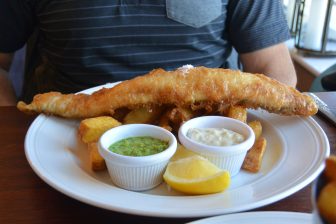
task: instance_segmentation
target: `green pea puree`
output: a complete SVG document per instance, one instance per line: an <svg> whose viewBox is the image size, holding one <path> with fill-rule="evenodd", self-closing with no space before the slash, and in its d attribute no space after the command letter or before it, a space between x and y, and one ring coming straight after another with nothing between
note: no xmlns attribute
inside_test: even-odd
<svg viewBox="0 0 336 224"><path fill-rule="evenodd" d="M109 150L115 153L128 156L144 156L153 155L161 152L168 148L168 142L155 138L146 136L142 136L140 137L134 137L126 138L116 142L109 146Z"/></svg>

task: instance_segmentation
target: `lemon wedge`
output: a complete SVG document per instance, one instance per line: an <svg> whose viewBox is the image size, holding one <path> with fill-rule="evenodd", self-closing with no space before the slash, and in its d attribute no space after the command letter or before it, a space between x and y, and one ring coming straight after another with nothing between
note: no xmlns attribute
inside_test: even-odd
<svg viewBox="0 0 336 224"><path fill-rule="evenodd" d="M179 144L177 146L177 149L175 153L171 159L169 160L172 161L176 161L180 159L189 157L197 155L199 155L186 148L183 145Z"/></svg>
<svg viewBox="0 0 336 224"><path fill-rule="evenodd" d="M206 159L200 156L197 155L189 157L183 158L169 163L163 176L163 178L168 185L174 189L181 192L189 194L208 194L220 192L228 188L230 184L230 176L229 172L222 170Z"/></svg>

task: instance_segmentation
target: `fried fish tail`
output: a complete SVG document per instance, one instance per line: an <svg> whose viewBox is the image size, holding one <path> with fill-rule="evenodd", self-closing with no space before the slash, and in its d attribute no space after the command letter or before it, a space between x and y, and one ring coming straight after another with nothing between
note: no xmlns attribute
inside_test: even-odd
<svg viewBox="0 0 336 224"><path fill-rule="evenodd" d="M96 105L89 101L90 95L84 94L62 94L59 92L50 92L42 94L37 94L34 98L32 104L27 104L21 101L17 103L17 107L19 110L28 114L43 113L49 115L56 115L61 116L67 118L85 118L94 117L102 115L114 114L106 109L107 108L102 108L101 105Z"/></svg>
<svg viewBox="0 0 336 224"><path fill-rule="evenodd" d="M104 88L90 95L84 94L69 94L65 95L55 92L40 94L34 97L33 102L27 105L20 102L18 105L19 110L26 112L33 112L50 114L70 118L81 118L105 115L112 115L114 111L120 108L127 108L132 109L152 105L172 105L179 108L193 108L194 105L209 105L218 104L238 106L257 109L261 108L273 113L288 115L295 115L308 116L313 115L317 112L318 108L316 104L312 98L299 92L295 89L263 75L246 73L227 69L215 68L196 67L194 68L181 68L174 71L166 71L162 69L158 69L154 70L148 74L123 82L109 89Z"/></svg>
<svg viewBox="0 0 336 224"><path fill-rule="evenodd" d="M310 116L316 114L318 108L314 100L310 97L301 93L294 88L283 84L262 74L254 74L219 68L213 68L197 67L195 68L185 69L181 68L173 71L168 72L161 69L154 70L150 73L124 82L116 86L110 90L106 89L102 91L100 99L105 98L108 103L113 107L128 107L133 105L160 104L169 104L181 108L185 108L189 106L201 104L205 105L210 104L224 104L256 109L261 108L273 113L285 115L291 115Z"/></svg>

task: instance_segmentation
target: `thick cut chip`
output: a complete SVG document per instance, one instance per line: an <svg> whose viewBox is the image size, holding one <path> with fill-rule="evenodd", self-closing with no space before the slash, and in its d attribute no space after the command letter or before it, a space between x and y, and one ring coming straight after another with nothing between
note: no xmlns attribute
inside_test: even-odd
<svg viewBox="0 0 336 224"><path fill-rule="evenodd" d="M261 167L262 161L266 147L267 143L266 139L262 137L261 137L259 138L258 138L252 147L248 152L244 160L242 167L244 170L255 173L259 171Z"/></svg>
<svg viewBox="0 0 336 224"><path fill-rule="evenodd" d="M237 106L230 106L229 109L227 117L228 115L228 117L236 119L241 121L245 123L246 123L247 117L247 109L245 107Z"/></svg>
<svg viewBox="0 0 336 224"><path fill-rule="evenodd" d="M104 158L102 157L98 151L98 148L97 143L88 143L89 159L90 166L93 171L99 171L106 170L106 166Z"/></svg>
<svg viewBox="0 0 336 224"><path fill-rule="evenodd" d="M260 121L256 120L249 122L248 123L248 124L252 129L255 135L255 139L257 140L261 135L262 133L262 126Z"/></svg>
<svg viewBox="0 0 336 224"><path fill-rule="evenodd" d="M150 124L156 121L160 115L162 113L163 109L162 107L144 107L136 109L135 109L131 111L124 117L123 122L125 124L130 124L141 123Z"/></svg>
<svg viewBox="0 0 336 224"><path fill-rule="evenodd" d="M121 123L109 116L99 116L101 117L97 117L85 119L81 121L79 127L78 131L81 138L84 143L88 143L97 142L102 134L109 129L121 125Z"/></svg>

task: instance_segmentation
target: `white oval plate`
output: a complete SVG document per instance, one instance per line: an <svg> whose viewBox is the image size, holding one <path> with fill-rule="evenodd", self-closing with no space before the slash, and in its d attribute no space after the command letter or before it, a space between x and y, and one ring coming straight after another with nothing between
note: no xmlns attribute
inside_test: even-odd
<svg viewBox="0 0 336 224"><path fill-rule="evenodd" d="M95 206L119 212L156 217L198 217L211 216L243 211L263 206L280 200L298 191L313 181L324 167L324 158L329 155L330 149L328 140L323 130L312 118L290 117L281 116L258 110L259 111L249 111L249 120L256 119L262 121L263 135L267 140L267 146L261 169L256 175L242 171L232 178L231 186L224 192L216 194L197 196L187 196L172 190L164 183L149 191L143 192L134 192L121 189L112 184L107 172L92 172L89 167L87 149L77 136L78 121L43 115L38 116L31 125L27 133L25 141L25 151L27 159L37 175L54 188L70 197ZM84 91L88 94L101 88L102 86ZM110 87L114 84L108 84L103 87Z"/></svg>
<svg viewBox="0 0 336 224"><path fill-rule="evenodd" d="M292 223L299 224L311 224L313 219L312 218L312 214L307 213L289 212L247 212L245 213L240 213L224 215L208 218L203 219L191 222L188 224L224 224L222 223L229 224L271 224L269 223L276 224Z"/></svg>

